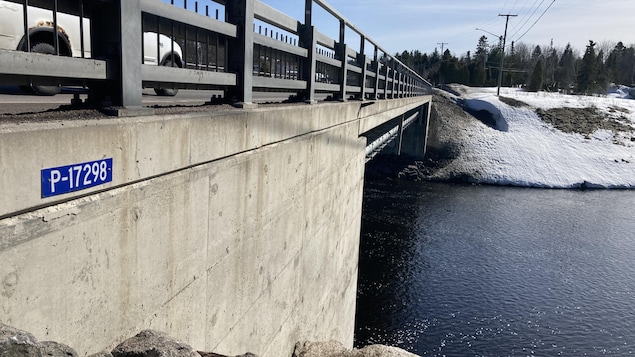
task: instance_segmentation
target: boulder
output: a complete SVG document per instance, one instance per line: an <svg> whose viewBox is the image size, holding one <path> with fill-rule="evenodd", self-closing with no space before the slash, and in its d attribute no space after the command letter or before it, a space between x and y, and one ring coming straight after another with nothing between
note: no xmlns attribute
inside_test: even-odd
<svg viewBox="0 0 635 357"><path fill-rule="evenodd" d="M380 345L370 345L358 350L354 350L351 357L419 357L416 355L399 348L395 347Z"/></svg>
<svg viewBox="0 0 635 357"><path fill-rule="evenodd" d="M112 353L109 351L104 351L100 352L93 354L87 357L113 357Z"/></svg>
<svg viewBox="0 0 635 357"><path fill-rule="evenodd" d="M42 346L32 334L0 323L0 356L13 356L36 357L43 357L41 350Z"/></svg>
<svg viewBox="0 0 635 357"><path fill-rule="evenodd" d="M394 347L379 345L372 345L359 349L348 350L340 343L336 341L330 341L328 342L300 342L296 343L293 357L419 357L416 355L408 352L402 349Z"/></svg>
<svg viewBox="0 0 635 357"><path fill-rule="evenodd" d="M202 357L232 357L230 356L229 356L218 354L211 352L204 352L198 351L198 352L201 356ZM242 355L238 355L234 357L258 357L258 356L252 353L249 352Z"/></svg>
<svg viewBox="0 0 635 357"><path fill-rule="evenodd" d="M297 342L294 349L293 357L349 357L348 353L349 351L340 343L336 341L320 342L312 342L306 341L304 342Z"/></svg>
<svg viewBox="0 0 635 357"><path fill-rule="evenodd" d="M126 340L120 344L111 352L113 357L201 357L190 345L179 342L162 332L151 330L143 330L135 336Z"/></svg>
<svg viewBox="0 0 635 357"><path fill-rule="evenodd" d="M67 345L51 341L45 341L40 343L42 347L41 350L43 357L78 357L77 352Z"/></svg>

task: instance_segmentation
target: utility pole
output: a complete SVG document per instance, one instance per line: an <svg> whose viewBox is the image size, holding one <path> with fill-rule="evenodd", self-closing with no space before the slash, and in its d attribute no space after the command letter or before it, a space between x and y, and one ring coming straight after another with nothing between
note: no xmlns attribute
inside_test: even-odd
<svg viewBox="0 0 635 357"><path fill-rule="evenodd" d="M444 50L444 46L450 43L445 42L441 42L436 44L441 45L442 51L441 50L441 55L443 58Z"/></svg>
<svg viewBox="0 0 635 357"><path fill-rule="evenodd" d="M500 14L497 16L502 16L506 17L506 23L505 30L503 38L503 44L501 50L501 57L500 64L498 81L497 96L500 96L500 90L502 83L503 70L506 40L506 36L507 32L509 17L515 17L519 15L515 14L517 15L507 14Z"/></svg>

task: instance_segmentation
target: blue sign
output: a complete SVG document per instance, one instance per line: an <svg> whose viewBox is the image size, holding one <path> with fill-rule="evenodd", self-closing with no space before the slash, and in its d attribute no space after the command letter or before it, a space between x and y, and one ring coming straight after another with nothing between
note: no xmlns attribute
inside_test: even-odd
<svg viewBox="0 0 635 357"><path fill-rule="evenodd" d="M63 194L88 188L103 184L112 181L112 172L113 158L109 158L100 160L65 166L43 169L41 171L41 186L42 198Z"/></svg>

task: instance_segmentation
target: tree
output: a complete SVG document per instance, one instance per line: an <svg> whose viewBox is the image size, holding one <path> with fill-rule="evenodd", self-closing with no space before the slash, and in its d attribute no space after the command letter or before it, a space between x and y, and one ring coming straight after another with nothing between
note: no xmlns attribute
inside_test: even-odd
<svg viewBox="0 0 635 357"><path fill-rule="evenodd" d="M568 91L573 87L576 81L576 72L575 68L576 60L573 50L570 44L567 44L561 56L556 70L555 77L558 84L559 88Z"/></svg>
<svg viewBox="0 0 635 357"><path fill-rule="evenodd" d="M577 81L577 91L580 93L587 93L593 90L596 84L597 78L597 57L595 53L595 44L591 39L587 47L585 53L582 59L580 70L578 74Z"/></svg>
<svg viewBox="0 0 635 357"><path fill-rule="evenodd" d="M544 66L542 58L538 58L535 66L532 72L531 78L527 88L527 90L531 92L536 92L543 88L542 87L544 71Z"/></svg>

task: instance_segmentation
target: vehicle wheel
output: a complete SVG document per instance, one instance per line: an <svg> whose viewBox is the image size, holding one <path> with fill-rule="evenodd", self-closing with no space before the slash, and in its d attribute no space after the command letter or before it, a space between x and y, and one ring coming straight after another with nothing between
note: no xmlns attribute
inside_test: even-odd
<svg viewBox="0 0 635 357"><path fill-rule="evenodd" d="M155 93L159 96L176 96L178 92L178 88L154 88ZM167 59L162 65L162 66L171 67L180 67L178 64L170 59Z"/></svg>
<svg viewBox="0 0 635 357"><path fill-rule="evenodd" d="M51 96L61 93L61 88L58 84L57 86L43 85L31 85L31 88L36 94L46 96ZM53 46L47 43L37 43L31 47L31 52L37 53L48 54L55 54L55 50Z"/></svg>

